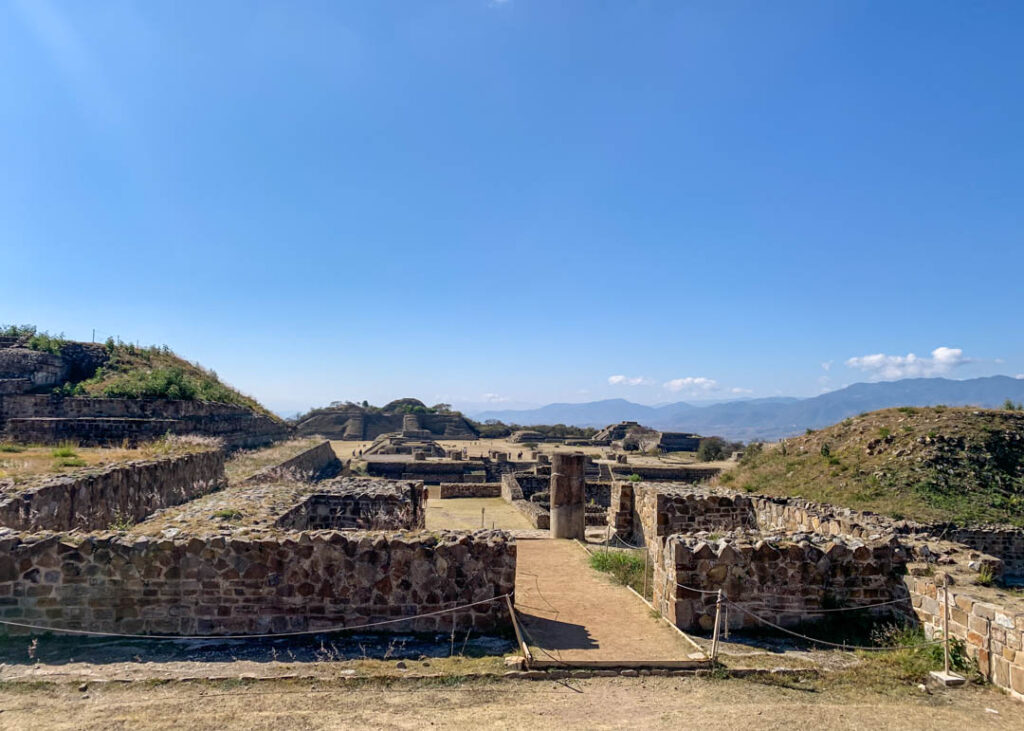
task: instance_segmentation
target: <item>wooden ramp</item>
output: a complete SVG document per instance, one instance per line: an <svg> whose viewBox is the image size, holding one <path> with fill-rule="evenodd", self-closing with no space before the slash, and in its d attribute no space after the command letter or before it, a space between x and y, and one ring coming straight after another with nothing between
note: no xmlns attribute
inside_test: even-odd
<svg viewBox="0 0 1024 731"><path fill-rule="evenodd" d="M516 613L526 642L532 654L530 667L600 667L693 668L710 666L709 659L701 648L683 633L658 616L633 592L590 567L585 549L575 541L546 539L518 539L517 544Z"/></svg>

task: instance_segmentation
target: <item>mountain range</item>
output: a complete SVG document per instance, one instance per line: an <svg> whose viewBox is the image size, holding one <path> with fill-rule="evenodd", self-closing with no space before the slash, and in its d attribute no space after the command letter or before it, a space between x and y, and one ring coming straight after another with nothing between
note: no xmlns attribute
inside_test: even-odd
<svg viewBox="0 0 1024 731"><path fill-rule="evenodd" d="M657 406L637 404L624 399L612 399L583 403L557 403L530 410L493 410L471 414L478 421L496 420L525 426L558 423L577 426L601 427L622 421L634 421L663 431L683 431L741 440L772 440L803 433L807 428L817 429L867 411L900 406L930 406L942 404L956 406L1001 407L1007 398L1017 402L1024 402L1024 379L1005 376L993 376L962 380L935 378L918 378L883 382L859 383L814 397L804 398L782 397L740 400L703 405L680 402Z"/></svg>

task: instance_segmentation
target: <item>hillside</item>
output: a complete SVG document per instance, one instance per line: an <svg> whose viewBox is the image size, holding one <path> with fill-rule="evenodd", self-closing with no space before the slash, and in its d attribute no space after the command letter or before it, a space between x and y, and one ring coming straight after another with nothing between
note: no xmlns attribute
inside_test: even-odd
<svg viewBox="0 0 1024 731"><path fill-rule="evenodd" d="M718 478L722 485L762 494L793 496L925 522L950 520L961 524L1008 523L1024 526L1024 412L962 408L924 408L905 407L862 414L819 431L784 440L781 444L749 449L738 467Z"/></svg>
<svg viewBox="0 0 1024 731"><path fill-rule="evenodd" d="M280 419L255 400L221 381L215 372L181 358L166 346L141 347L111 339L103 344L77 342L39 332L30 326L0 328L7 342L1 343L0 378L27 379L31 391L57 393L69 396L120 398L164 398L180 400L200 400L244 406L280 422Z"/></svg>
<svg viewBox="0 0 1024 731"><path fill-rule="evenodd" d="M636 421L656 429L718 435L730 439L775 439L800 434L807 428L820 428L865 411L901 406L976 406L986 408L999 407L1007 398L1024 402L1024 380L1005 375L961 380L938 378L921 378L871 383L859 383L811 398L779 398L745 399L701 406L682 402L653 407L618 399L578 404L553 404L533 410L485 411L473 415L479 422L491 419L524 425L558 423L599 428L622 421Z"/></svg>

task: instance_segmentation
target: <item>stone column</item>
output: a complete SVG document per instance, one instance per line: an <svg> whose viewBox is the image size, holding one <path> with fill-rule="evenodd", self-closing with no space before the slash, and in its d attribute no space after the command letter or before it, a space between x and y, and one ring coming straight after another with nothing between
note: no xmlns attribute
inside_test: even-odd
<svg viewBox="0 0 1024 731"><path fill-rule="evenodd" d="M557 453L553 456L550 481L550 530L552 538L585 539L585 462L584 455L579 453Z"/></svg>

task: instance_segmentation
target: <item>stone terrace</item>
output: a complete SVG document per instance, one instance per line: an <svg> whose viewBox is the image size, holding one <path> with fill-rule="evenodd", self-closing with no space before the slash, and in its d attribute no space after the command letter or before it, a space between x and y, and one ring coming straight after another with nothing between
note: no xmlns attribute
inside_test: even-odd
<svg viewBox="0 0 1024 731"><path fill-rule="evenodd" d="M132 527L131 534L170 537L180 534L199 534L244 535L253 531L301 530L313 527L297 523L293 514L313 498L335 498L361 504L363 512L369 514L379 510L385 511L396 503L408 506L407 521L403 524L391 523L390 529L414 529L422 526L422 513L418 499L421 483L409 481L394 481L352 477L344 477L320 483L288 482L264 483L243 483L172 508L159 511L147 520ZM353 525L317 526L343 528L370 527Z"/></svg>

